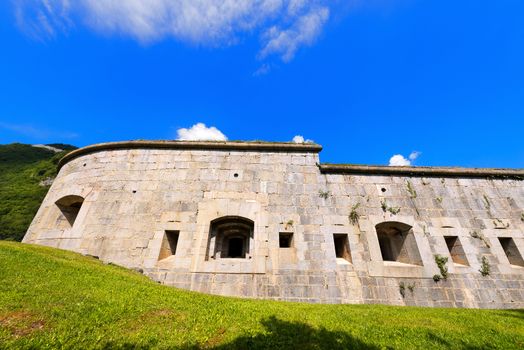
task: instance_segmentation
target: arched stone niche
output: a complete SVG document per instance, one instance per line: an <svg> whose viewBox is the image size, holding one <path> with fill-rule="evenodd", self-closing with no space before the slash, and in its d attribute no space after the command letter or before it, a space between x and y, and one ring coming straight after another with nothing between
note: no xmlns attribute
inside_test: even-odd
<svg viewBox="0 0 524 350"><path fill-rule="evenodd" d="M214 220L211 222L206 256L206 260L213 259L249 259L253 256L251 250L254 244L254 223L252 220L238 216L225 216Z"/></svg>

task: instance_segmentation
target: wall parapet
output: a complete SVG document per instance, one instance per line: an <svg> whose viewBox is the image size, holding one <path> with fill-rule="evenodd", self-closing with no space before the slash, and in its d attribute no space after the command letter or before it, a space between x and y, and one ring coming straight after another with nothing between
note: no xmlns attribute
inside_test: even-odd
<svg viewBox="0 0 524 350"><path fill-rule="evenodd" d="M81 156L102 151L124 149L162 149L185 150L205 150L228 151L249 151L268 152L307 153L318 153L322 150L322 146L312 143L265 142L259 141L185 141L165 140L153 141L137 140L135 141L130 141L103 143L88 146L78 149L67 154L59 161L58 166L59 169L70 161Z"/></svg>
<svg viewBox="0 0 524 350"><path fill-rule="evenodd" d="M524 180L524 169L507 169L485 168L440 167L386 166L355 165L349 164L329 164L325 163L319 165L321 173L328 174L347 174L370 175L393 175L414 176L437 177L487 178L495 178Z"/></svg>

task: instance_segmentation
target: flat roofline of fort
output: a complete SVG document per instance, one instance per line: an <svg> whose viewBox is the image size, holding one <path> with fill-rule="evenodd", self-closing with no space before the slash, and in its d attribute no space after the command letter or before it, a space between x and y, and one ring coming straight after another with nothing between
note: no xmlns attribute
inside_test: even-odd
<svg viewBox="0 0 524 350"><path fill-rule="evenodd" d="M421 177L451 177L474 178L503 178L524 180L524 169L476 168L452 167L433 167L411 166L387 166L365 165L343 164L330 164L324 163L319 165L320 171L325 174L346 174L388 175L416 176Z"/></svg>
<svg viewBox="0 0 524 350"><path fill-rule="evenodd" d="M209 150L232 151L248 151L271 152L277 152L318 153L322 150L322 146L312 143L275 142L255 141L187 141L165 140L154 141L140 140L132 141L112 142L96 144L77 149L69 153L60 160L58 167L60 168L68 162L78 157L85 155L102 151L124 149L164 149L187 150Z"/></svg>
<svg viewBox="0 0 524 350"><path fill-rule="evenodd" d="M159 141L136 140L132 141L112 142L96 144L80 148L65 155L58 164L59 169L70 161L81 156L102 151L124 149L163 149L188 150L248 151L299 153L319 153L323 146L312 143L274 142L258 141L177 141L173 140ZM507 178L524 180L524 169L467 168L457 167L382 166L370 165L340 164L332 164L324 163L319 165L320 173L329 174L393 175L412 176L441 177L497 178Z"/></svg>

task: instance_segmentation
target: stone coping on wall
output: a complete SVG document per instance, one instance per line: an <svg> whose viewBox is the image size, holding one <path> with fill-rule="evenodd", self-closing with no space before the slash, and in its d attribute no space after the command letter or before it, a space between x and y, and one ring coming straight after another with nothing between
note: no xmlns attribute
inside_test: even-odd
<svg viewBox="0 0 524 350"><path fill-rule="evenodd" d="M329 164L325 163L319 165L321 173L328 174L344 174L367 175L390 175L413 176L436 177L451 177L474 178L502 178L524 180L524 169L506 169L484 168L441 167L386 166L355 165L349 164Z"/></svg>
<svg viewBox="0 0 524 350"><path fill-rule="evenodd" d="M133 141L114 142L97 144L84 147L71 152L64 156L57 165L59 169L64 165L70 161L81 156L102 151L122 149L162 149L185 150L207 150L230 151L254 151L263 152L318 153L322 150L322 146L312 143L271 142L255 141L177 141L173 140L159 141L152 141L139 140Z"/></svg>

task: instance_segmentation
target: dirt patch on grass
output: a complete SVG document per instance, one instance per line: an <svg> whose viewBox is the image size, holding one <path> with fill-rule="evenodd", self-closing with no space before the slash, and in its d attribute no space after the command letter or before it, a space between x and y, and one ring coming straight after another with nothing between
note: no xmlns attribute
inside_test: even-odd
<svg viewBox="0 0 524 350"><path fill-rule="evenodd" d="M204 349L214 348L222 342L226 335L226 329L224 328L219 328L212 338L209 339L203 346Z"/></svg>
<svg viewBox="0 0 524 350"><path fill-rule="evenodd" d="M186 313L171 309L157 309L142 313L142 314L128 323L127 327L130 332L133 333L145 328L157 325L175 324L179 325L184 323L187 318L188 314Z"/></svg>
<svg viewBox="0 0 524 350"><path fill-rule="evenodd" d="M16 338L25 337L37 331L43 330L45 327L45 321L33 314L29 312L25 311L17 311L1 314L0 315L0 327L6 329L12 336Z"/></svg>

